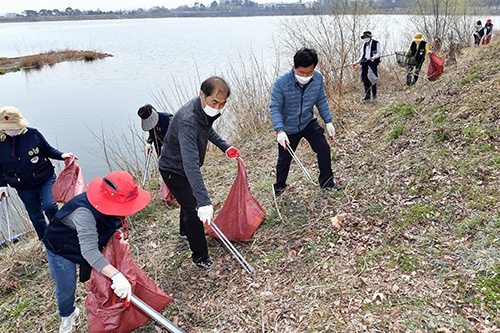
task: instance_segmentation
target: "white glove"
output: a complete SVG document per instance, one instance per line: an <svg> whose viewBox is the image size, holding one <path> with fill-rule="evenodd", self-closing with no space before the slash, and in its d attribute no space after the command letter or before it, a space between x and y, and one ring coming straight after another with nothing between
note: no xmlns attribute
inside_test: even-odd
<svg viewBox="0 0 500 333"><path fill-rule="evenodd" d="M210 224L212 220L213 216L213 206L211 205L206 205L208 206L203 206L198 208L197 210L197 214L199 218L203 223L207 222Z"/></svg>
<svg viewBox="0 0 500 333"><path fill-rule="evenodd" d="M326 128L329 136L332 141L335 137L335 129L332 123L330 122L326 124Z"/></svg>
<svg viewBox="0 0 500 333"><path fill-rule="evenodd" d="M286 151L287 149L287 144L289 144L289 140L286 133L283 131L281 132L279 132L277 136L277 141Z"/></svg>
<svg viewBox="0 0 500 333"><path fill-rule="evenodd" d="M151 143L147 143L145 146L146 153L149 154L151 151L152 153L152 145Z"/></svg>
<svg viewBox="0 0 500 333"><path fill-rule="evenodd" d="M5 187L0 187L0 201L1 201L3 197L9 197L8 188L7 186L3 186Z"/></svg>
<svg viewBox="0 0 500 333"><path fill-rule="evenodd" d="M129 282L121 272L117 272L110 278L113 282L112 286L111 287L116 295L121 298L127 298L127 301L130 297L131 291L131 285Z"/></svg>
<svg viewBox="0 0 500 333"><path fill-rule="evenodd" d="M70 153L64 153L60 156L64 159L68 158L73 157L76 159L78 159L73 153L69 152Z"/></svg>

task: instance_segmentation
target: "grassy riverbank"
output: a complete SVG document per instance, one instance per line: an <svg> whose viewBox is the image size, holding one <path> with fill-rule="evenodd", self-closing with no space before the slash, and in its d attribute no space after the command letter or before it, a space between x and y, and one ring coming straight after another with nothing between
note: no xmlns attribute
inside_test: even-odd
<svg viewBox="0 0 500 333"><path fill-rule="evenodd" d="M275 203L271 192L277 145L270 123L235 143L247 165L252 193L265 208L267 217L249 244L235 244L258 273L249 277L223 246L209 239L210 252L217 263L216 269L208 274L200 272L190 263L188 244L178 233L178 209L165 206L159 199L159 186L155 178L147 185L155 198L145 210L129 218L131 247L135 262L175 300L161 312L187 332L498 332L500 325L500 241L500 82L499 42L486 47L464 49L456 65L447 66L442 77L436 82L418 81L417 85L407 89L395 79L381 86L378 104L361 104L359 91L344 97L341 109L333 110L337 137L332 146L334 173L346 189L342 192L325 192L308 183L294 163L289 177L290 187ZM54 290L42 245L37 241L29 238L0 253L0 331L53 332L59 325ZM224 202L236 173L236 165L217 150L209 150L203 173L216 209ZM316 176L317 170L314 154L304 141L296 151L306 168ZM84 285L79 284L77 305L84 309ZM137 332L163 331L152 322ZM85 311L81 316L78 332L86 332ZM392 74L404 81L404 69L395 68Z"/></svg>
<svg viewBox="0 0 500 333"><path fill-rule="evenodd" d="M50 51L38 54L11 58L4 58L0 57L0 75L12 72L16 72L22 70L38 69L47 65L51 66L57 63L67 61L92 61L112 56L112 55L105 53L101 53L93 51L73 50L63 50L59 51Z"/></svg>

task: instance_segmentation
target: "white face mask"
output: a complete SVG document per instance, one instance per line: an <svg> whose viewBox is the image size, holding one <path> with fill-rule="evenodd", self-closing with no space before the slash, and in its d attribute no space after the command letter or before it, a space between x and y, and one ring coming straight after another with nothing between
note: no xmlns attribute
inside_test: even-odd
<svg viewBox="0 0 500 333"><path fill-rule="evenodd" d="M210 107L208 104L203 109L206 114L211 117L213 117L217 116L220 112L220 110Z"/></svg>
<svg viewBox="0 0 500 333"><path fill-rule="evenodd" d="M303 77L305 76L300 76L296 74L295 73L295 77L300 84L306 84L311 80L313 76Z"/></svg>
<svg viewBox="0 0 500 333"><path fill-rule="evenodd" d="M5 133L10 136L12 137L17 136L21 133L23 129L18 129L14 130L5 130Z"/></svg>
<svg viewBox="0 0 500 333"><path fill-rule="evenodd" d="M362 39L362 41L363 45L365 43L369 43L371 40L371 38L366 38Z"/></svg>

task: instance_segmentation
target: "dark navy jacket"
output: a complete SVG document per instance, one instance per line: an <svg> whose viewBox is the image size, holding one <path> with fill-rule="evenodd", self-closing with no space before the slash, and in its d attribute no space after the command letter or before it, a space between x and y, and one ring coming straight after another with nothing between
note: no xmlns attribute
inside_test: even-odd
<svg viewBox="0 0 500 333"><path fill-rule="evenodd" d="M28 127L28 131L24 134L13 137L7 135L5 140L0 143L0 187L6 186L7 184L15 188L36 186L41 184L51 177L54 173L54 167L49 159L64 160L61 156L62 152L51 146L37 129Z"/></svg>
<svg viewBox="0 0 500 333"><path fill-rule="evenodd" d="M98 236L98 245L100 251L106 245L110 237L121 227L122 223L119 217L105 215L97 211L89 202L87 196L87 191L76 196L69 201L56 213L55 217L51 220L44 237L43 241L46 247L55 254L60 255L73 262L81 264L88 264L82 255L76 229L73 229L63 224L62 219L73 212L75 209L83 207L89 210L93 215L96 221L96 225Z"/></svg>

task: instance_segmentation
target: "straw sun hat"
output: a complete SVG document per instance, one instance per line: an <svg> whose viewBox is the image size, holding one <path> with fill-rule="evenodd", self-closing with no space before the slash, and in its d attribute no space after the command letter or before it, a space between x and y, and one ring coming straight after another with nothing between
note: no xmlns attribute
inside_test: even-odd
<svg viewBox="0 0 500 333"><path fill-rule="evenodd" d="M26 127L29 123L23 116L19 109L13 106L5 106L0 108L0 130L16 130L21 129Z"/></svg>

